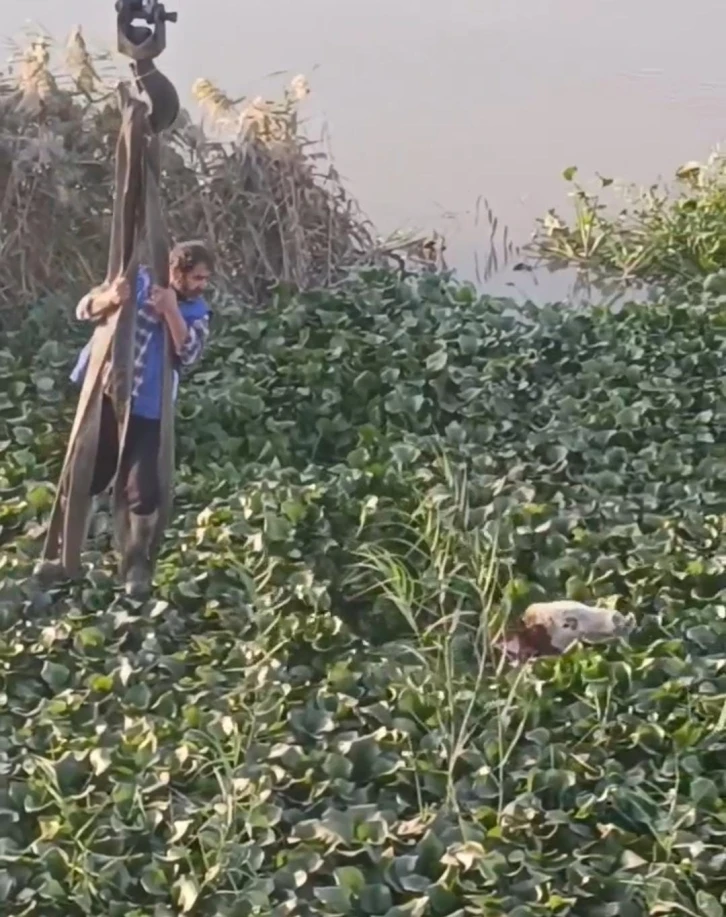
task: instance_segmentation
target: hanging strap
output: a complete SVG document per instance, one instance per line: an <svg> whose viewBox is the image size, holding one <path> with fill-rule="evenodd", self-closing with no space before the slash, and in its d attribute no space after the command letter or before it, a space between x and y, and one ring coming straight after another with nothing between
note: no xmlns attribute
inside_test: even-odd
<svg viewBox="0 0 726 917"><path fill-rule="evenodd" d="M91 341L90 355L65 456L42 556L47 561L61 560L67 575L78 576L87 515L90 508L90 490L98 446L103 389L106 382L118 425L118 461L114 479L118 473L130 417L137 307L136 296L141 239L146 238L153 283L166 288L169 284L169 240L160 195L160 150L158 133L172 125L179 112L179 98L173 85L155 66L154 59L164 50L166 41L165 22L177 20L175 14L166 13L162 4L146 3L148 18L154 28L133 25L134 0L117 0L119 50L133 59L132 69L137 89L148 96L150 106L132 95L128 83L119 84L118 97L122 120L116 147L114 200L106 277L102 289L121 276L126 278L130 292L127 302L95 327ZM165 325L159 470L162 496L156 531L152 540L154 560L170 515L173 489L173 465L172 348L170 335ZM114 488L114 526L117 546L124 552L129 529L126 495ZM108 376L103 372L108 361Z"/></svg>

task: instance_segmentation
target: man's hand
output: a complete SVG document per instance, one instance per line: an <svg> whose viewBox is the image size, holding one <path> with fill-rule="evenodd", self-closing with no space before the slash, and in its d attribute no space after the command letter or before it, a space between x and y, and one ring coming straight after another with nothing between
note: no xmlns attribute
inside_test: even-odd
<svg viewBox="0 0 726 917"><path fill-rule="evenodd" d="M127 300L130 295L130 287L125 277L117 277L107 288L100 287L95 289L81 300L77 308L77 318L81 320L98 319L106 317L120 307L123 302Z"/></svg>
<svg viewBox="0 0 726 917"><path fill-rule="evenodd" d="M149 303L157 316L165 322L171 335L175 353L179 356L186 341L189 332L183 316L179 308L177 296L173 288L163 288L153 285L150 295Z"/></svg>
<svg viewBox="0 0 726 917"><path fill-rule="evenodd" d="M151 290L149 302L155 312L159 318L165 318L174 313L178 306L177 296L172 288L164 288L154 285Z"/></svg>
<svg viewBox="0 0 726 917"><path fill-rule="evenodd" d="M130 296L130 286L126 278L122 276L115 279L110 286L108 293L108 304L113 307L116 308L123 304Z"/></svg>

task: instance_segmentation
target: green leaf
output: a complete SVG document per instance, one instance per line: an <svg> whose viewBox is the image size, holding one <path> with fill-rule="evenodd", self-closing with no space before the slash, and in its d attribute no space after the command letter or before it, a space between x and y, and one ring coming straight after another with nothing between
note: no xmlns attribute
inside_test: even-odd
<svg viewBox="0 0 726 917"><path fill-rule="evenodd" d="M455 421L452 421L445 429L445 434L448 441L457 445L461 445L466 441L467 437L466 429L462 425Z"/></svg>
<svg viewBox="0 0 726 917"><path fill-rule="evenodd" d="M113 690L113 678L109 675L92 675L89 680L89 686L91 690L100 693L107 693Z"/></svg>
<svg viewBox="0 0 726 917"><path fill-rule="evenodd" d="M306 515L307 509L304 503L299 500L287 500L282 503L281 508L286 517L294 524L295 524L302 520Z"/></svg>
<svg viewBox="0 0 726 917"><path fill-rule="evenodd" d="M93 648L102 646L104 642L104 636L101 630L96 627L86 627L81 630L78 635L78 640L83 648Z"/></svg>
<svg viewBox="0 0 726 917"><path fill-rule="evenodd" d="M21 445L28 445L32 443L35 437L32 429L24 426L16 426L13 430L16 442Z"/></svg>
<svg viewBox="0 0 726 917"><path fill-rule="evenodd" d="M380 884L375 885L369 884L363 887L360 891L360 906L363 912L368 915L382 915L389 911L392 906L392 897L390 889L386 885Z"/></svg>
<svg viewBox="0 0 726 917"><path fill-rule="evenodd" d="M54 496L50 490L46 485L40 485L29 488L27 495L27 500L32 509L36 512L51 509L54 500Z"/></svg>
<svg viewBox="0 0 726 917"><path fill-rule="evenodd" d="M333 914L346 914L350 913L352 909L350 899L350 894L345 888L336 887L313 888L313 893L316 898L326 906L326 913Z"/></svg>
<svg viewBox="0 0 726 917"><path fill-rule="evenodd" d="M337 882L340 887L350 894L359 895L365 884L365 879L363 874L360 870L353 866L344 866L336 868L334 873Z"/></svg>
<svg viewBox="0 0 726 917"><path fill-rule="evenodd" d="M162 897L167 895L169 891L168 881L165 873L159 864L151 863L143 867L140 880L142 886L147 893L153 896ZM178 900L179 905L183 907L180 897Z"/></svg>
<svg viewBox="0 0 726 917"><path fill-rule="evenodd" d="M348 453L347 460L349 465L353 468L362 469L366 467L370 460L370 452L364 447L360 447Z"/></svg>
<svg viewBox="0 0 726 917"><path fill-rule="evenodd" d="M395 443L391 448L391 454L394 460L400 466L409 465L415 461L420 454L420 450L408 443Z"/></svg>
<svg viewBox="0 0 726 917"><path fill-rule="evenodd" d="M125 703L140 710L144 710L148 708L151 701L151 693L149 687L144 683L140 682L132 686L125 691L124 698Z"/></svg>
<svg viewBox="0 0 726 917"><path fill-rule="evenodd" d="M717 803L720 798L720 792L713 780L703 777L696 777L691 784L691 798L696 805L700 805L704 803L708 805L713 805Z"/></svg>
<svg viewBox="0 0 726 917"><path fill-rule="evenodd" d="M353 765L345 756L334 754L330 754L326 756L323 768L326 774L333 779L339 779L348 780L350 777L353 769Z"/></svg>
<svg viewBox="0 0 726 917"><path fill-rule="evenodd" d="M696 895L696 902L699 914L705 917L723 917L724 911L722 906L717 899L712 895L703 891L698 891Z"/></svg>
<svg viewBox="0 0 726 917"><path fill-rule="evenodd" d="M446 367L448 360L448 355L446 349L442 349L430 354L425 363L427 370L433 372L440 372Z"/></svg>
<svg viewBox="0 0 726 917"><path fill-rule="evenodd" d="M470 334L461 334L458 338L458 346L463 356L471 356L476 353L479 347L479 339Z"/></svg>
<svg viewBox="0 0 726 917"><path fill-rule="evenodd" d="M9 900L15 884L14 880L10 874L6 869L0 869L0 901L5 902Z"/></svg>
<svg viewBox="0 0 726 917"><path fill-rule="evenodd" d="M701 648L706 649L715 645L717 641L712 628L705 624L691 627L686 630L686 638L691 641L699 645Z"/></svg>
<svg viewBox="0 0 726 917"><path fill-rule="evenodd" d="M290 534L291 528L290 524L286 518L268 512L265 516L265 530L268 538L273 542L279 542L287 540Z"/></svg>
<svg viewBox="0 0 726 917"><path fill-rule="evenodd" d="M41 675L44 681L55 691L60 692L69 682L71 673L69 669L64 665L47 660L43 665Z"/></svg>
<svg viewBox="0 0 726 917"><path fill-rule="evenodd" d="M714 293L720 295L726 294L726 270L720 270L706 276L704 283L704 289L708 292Z"/></svg>

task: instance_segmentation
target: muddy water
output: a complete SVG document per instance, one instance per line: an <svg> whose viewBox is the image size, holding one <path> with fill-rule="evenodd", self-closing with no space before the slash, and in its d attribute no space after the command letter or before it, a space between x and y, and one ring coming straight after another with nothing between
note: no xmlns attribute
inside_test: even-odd
<svg viewBox="0 0 726 917"><path fill-rule="evenodd" d="M536 215L566 201L561 169L575 163L585 175L596 172L642 183L669 176L682 161L703 157L726 136L726 76L723 47L726 36L726 8L720 0L696 0L688 5L668 0L440 0L272 0L244 4L223 0L169 0L167 6L180 12L165 62L167 70L186 90L198 75L213 79L233 95L274 93L286 76L265 76L279 70L308 75L313 91L306 108L316 130L326 123L336 164L369 215L383 232L400 227L438 227L449 237L448 261L472 279L487 257L489 228L475 220L477 199L485 197L515 242L526 241ZM40 24L61 38L79 21L94 45L113 42L113 0L3 0L3 35L15 35L29 20Z"/></svg>

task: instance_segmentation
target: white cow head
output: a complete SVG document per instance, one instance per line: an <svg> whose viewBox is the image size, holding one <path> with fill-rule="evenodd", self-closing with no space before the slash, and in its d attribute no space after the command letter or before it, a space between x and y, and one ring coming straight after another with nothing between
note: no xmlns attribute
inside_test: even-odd
<svg viewBox="0 0 726 917"><path fill-rule="evenodd" d="M577 640L588 642L601 642L630 634L635 626L635 619L632 613L627 615L608 609L591 607L575 601L563 600L548 602L534 603L527 608L521 622L524 637L528 632L539 633L547 632L552 651L560 653Z"/></svg>

